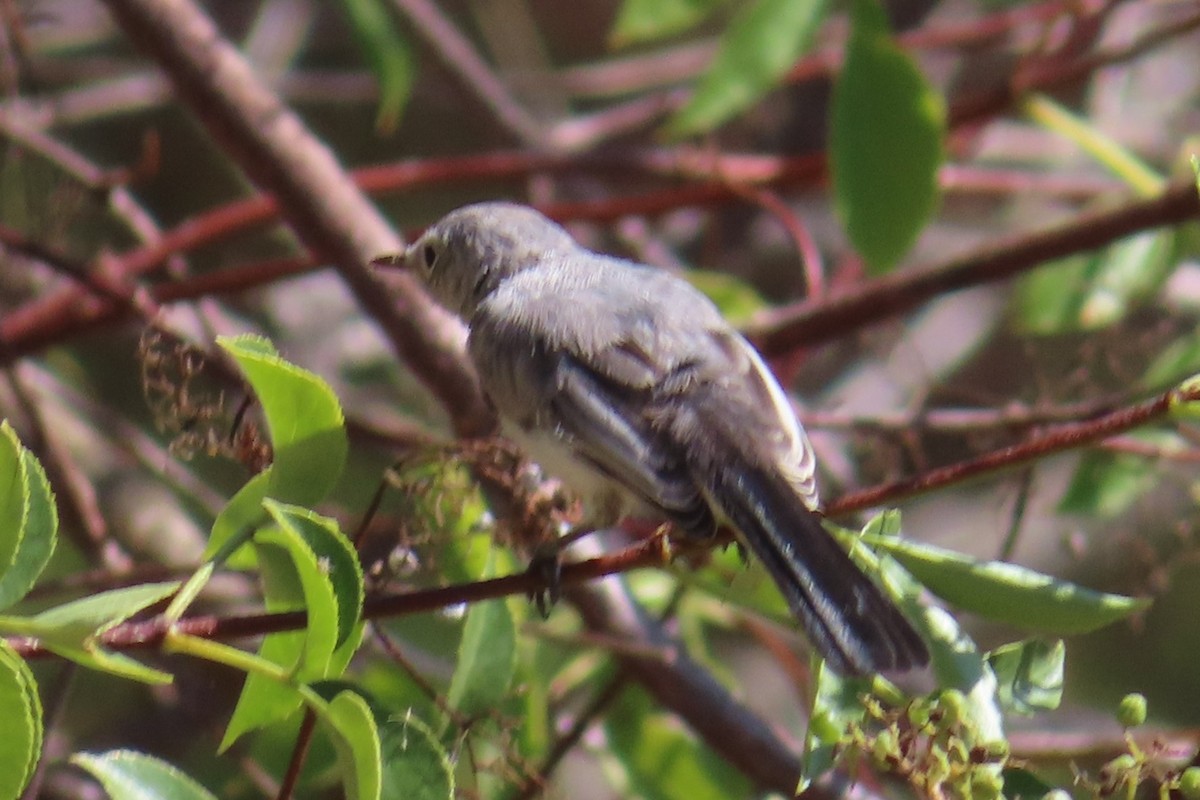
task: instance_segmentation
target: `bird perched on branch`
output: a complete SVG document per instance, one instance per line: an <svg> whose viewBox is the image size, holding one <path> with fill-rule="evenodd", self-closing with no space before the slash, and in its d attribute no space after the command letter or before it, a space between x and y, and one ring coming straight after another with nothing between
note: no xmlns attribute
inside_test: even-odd
<svg viewBox="0 0 1200 800"><path fill-rule="evenodd" d="M814 452L782 389L753 347L726 322L714 305L688 283L661 270L585 250L562 228L530 207L494 202L462 207L439 220L403 253L375 260L377 266L402 266L420 279L438 302L459 315L469 328L468 349L484 388L503 420L504 431L547 471L580 493L597 521L611 522L628 512L664 517L690 537L709 538L726 522L766 568L823 658L840 673L859 674L919 667L928 662L927 648L908 620L823 527L818 510Z"/></svg>

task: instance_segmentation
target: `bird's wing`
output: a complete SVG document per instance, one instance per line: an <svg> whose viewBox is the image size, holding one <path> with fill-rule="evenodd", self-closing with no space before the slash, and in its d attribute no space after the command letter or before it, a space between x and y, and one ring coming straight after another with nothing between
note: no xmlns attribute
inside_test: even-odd
<svg viewBox="0 0 1200 800"><path fill-rule="evenodd" d="M660 338L671 326L663 325L653 301L659 287L640 285L640 272L614 292L610 285L601 290L591 284L553 287L552 293L539 286L512 287L519 301L507 306L505 294L482 304L471 322L470 350L484 384L503 416L529 431L549 432L584 462L647 503L661 509L689 533L708 535L716 529L712 513L686 462L685 452L672 442L664 425L663 387L687 380L697 361L683 349L668 346ZM584 326L566 316L590 314L593 323Z"/></svg>

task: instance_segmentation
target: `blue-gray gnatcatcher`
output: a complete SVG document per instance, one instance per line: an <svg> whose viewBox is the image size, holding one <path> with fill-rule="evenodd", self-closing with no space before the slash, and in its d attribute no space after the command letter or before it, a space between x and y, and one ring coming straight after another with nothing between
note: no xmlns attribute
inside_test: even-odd
<svg viewBox="0 0 1200 800"><path fill-rule="evenodd" d="M902 614L824 529L817 511L814 453L780 386L751 345L724 320L714 305L688 283L663 271L585 250L563 229L529 207L505 203L484 203L460 208L438 221L402 254L378 259L375 264L403 266L423 281L437 301L458 314L469 327L468 349L484 388L501 415L505 432L545 469L581 494L597 522L611 523L623 513L647 513L667 518L692 537L709 537L726 521L766 568L826 661L841 673L858 674L920 666L929 661L925 644Z"/></svg>

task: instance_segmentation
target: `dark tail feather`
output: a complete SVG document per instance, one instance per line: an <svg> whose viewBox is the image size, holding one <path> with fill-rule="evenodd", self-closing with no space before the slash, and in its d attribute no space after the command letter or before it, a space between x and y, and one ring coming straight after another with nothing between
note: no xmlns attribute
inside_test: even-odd
<svg viewBox="0 0 1200 800"><path fill-rule="evenodd" d="M818 515L806 507L797 493L779 476L760 470L719 469L709 489L722 511L742 535L746 545L760 559L805 628L810 640L828 663L841 674L858 675L927 665L929 656L923 641L903 614L855 564L822 525Z"/></svg>

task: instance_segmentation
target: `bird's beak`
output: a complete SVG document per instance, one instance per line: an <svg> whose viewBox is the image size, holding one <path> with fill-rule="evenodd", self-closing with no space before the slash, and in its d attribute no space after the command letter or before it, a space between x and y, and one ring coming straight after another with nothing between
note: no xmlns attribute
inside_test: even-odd
<svg viewBox="0 0 1200 800"><path fill-rule="evenodd" d="M402 252L382 255L372 259L370 262L371 267L379 269L404 269L406 266L406 258L407 250Z"/></svg>

